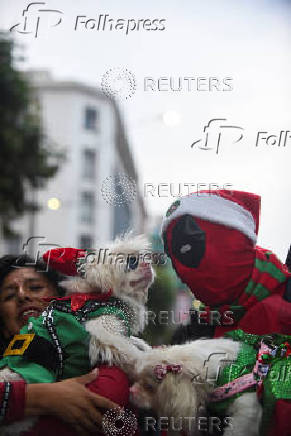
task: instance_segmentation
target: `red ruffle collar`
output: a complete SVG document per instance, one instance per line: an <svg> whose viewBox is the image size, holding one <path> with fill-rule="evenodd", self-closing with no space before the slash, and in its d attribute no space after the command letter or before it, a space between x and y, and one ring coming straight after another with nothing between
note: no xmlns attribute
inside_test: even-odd
<svg viewBox="0 0 291 436"><path fill-rule="evenodd" d="M44 297L43 300L46 301L50 302L55 300L58 301L71 301L71 309L72 311L76 311L83 307L86 302L90 300L105 301L107 301L112 295L112 289L108 289L110 290L106 293L75 293L69 296L61 297Z"/></svg>

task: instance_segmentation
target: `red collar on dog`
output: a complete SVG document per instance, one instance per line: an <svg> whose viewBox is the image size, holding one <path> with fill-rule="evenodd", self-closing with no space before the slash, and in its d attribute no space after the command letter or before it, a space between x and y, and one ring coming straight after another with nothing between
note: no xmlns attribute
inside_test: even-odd
<svg viewBox="0 0 291 436"><path fill-rule="evenodd" d="M42 299L49 302L55 300L58 301L71 301L71 310L75 312L76 311L83 307L86 302L90 300L105 301L107 301L112 295L112 289L108 289L110 290L106 293L75 293L69 296L61 297L55 298L57 297L46 297Z"/></svg>

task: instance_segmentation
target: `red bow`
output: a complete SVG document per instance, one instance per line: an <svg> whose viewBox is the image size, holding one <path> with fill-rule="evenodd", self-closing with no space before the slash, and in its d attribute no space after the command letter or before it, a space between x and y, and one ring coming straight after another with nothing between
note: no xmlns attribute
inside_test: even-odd
<svg viewBox="0 0 291 436"><path fill-rule="evenodd" d="M71 310L75 312L76 311L83 307L86 302L92 300L102 301L106 301L111 297L112 293L112 289L108 289L110 290L106 293L85 293L87 294L81 293L75 293L69 296L56 298L57 297L47 297L43 298L43 300L48 301L66 301L71 300Z"/></svg>
<svg viewBox="0 0 291 436"><path fill-rule="evenodd" d="M285 356L287 357L291 355L291 347L289 343L288 342L284 342L284 344L286 348L286 352Z"/></svg>
<svg viewBox="0 0 291 436"><path fill-rule="evenodd" d="M182 366L179 364L173 364L165 365L159 364L154 367L154 373L157 379L160 381L165 377L167 373L172 372L170 373L176 374L181 373L182 369Z"/></svg>

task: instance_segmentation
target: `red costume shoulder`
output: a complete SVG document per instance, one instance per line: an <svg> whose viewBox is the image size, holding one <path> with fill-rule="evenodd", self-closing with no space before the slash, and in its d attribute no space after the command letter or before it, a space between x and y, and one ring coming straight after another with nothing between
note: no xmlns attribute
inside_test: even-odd
<svg viewBox="0 0 291 436"><path fill-rule="evenodd" d="M241 320L238 325L238 327L249 333L258 334L260 335L273 333L290 334L291 332L291 303L287 301L280 295L275 294L261 301L251 308L249 310Z"/></svg>

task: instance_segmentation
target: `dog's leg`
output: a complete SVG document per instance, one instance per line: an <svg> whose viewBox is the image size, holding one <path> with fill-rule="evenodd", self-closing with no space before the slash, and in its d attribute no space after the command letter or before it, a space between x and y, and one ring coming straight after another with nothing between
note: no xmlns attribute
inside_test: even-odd
<svg viewBox="0 0 291 436"><path fill-rule="evenodd" d="M259 426L261 421L262 413L262 408L259 402L258 402L256 393L245 393L234 401L227 411L227 417L229 417L229 425L224 432L224 436L259 436Z"/></svg>

